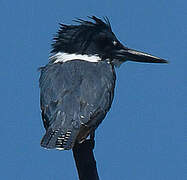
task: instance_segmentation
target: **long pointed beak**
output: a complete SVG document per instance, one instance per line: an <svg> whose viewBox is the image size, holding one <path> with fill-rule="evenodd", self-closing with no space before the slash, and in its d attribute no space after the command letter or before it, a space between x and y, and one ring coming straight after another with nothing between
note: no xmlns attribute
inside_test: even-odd
<svg viewBox="0 0 187 180"><path fill-rule="evenodd" d="M124 61L129 61L127 60L132 61L138 62L151 63L168 63L168 61L164 59L142 52L138 51L124 47L125 48L123 48L119 50L118 51L118 57L122 58L121 60L123 61L124 58Z"/></svg>

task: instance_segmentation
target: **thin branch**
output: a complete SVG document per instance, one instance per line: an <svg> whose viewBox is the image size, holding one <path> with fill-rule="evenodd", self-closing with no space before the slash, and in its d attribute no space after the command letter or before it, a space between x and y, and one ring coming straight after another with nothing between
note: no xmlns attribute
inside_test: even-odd
<svg viewBox="0 0 187 180"><path fill-rule="evenodd" d="M78 143L74 145L73 152L74 158L76 165L79 177L79 180L99 180L99 178L97 170L96 163L93 152L94 147L95 143L94 138L86 140L83 143L79 144Z"/></svg>

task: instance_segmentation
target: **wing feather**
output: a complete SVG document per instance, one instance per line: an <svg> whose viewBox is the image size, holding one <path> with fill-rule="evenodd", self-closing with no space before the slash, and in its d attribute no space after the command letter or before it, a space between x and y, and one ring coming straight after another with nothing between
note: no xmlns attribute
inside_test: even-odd
<svg viewBox="0 0 187 180"><path fill-rule="evenodd" d="M57 63L50 65L48 65L41 70L40 85L40 98L43 122L46 132L41 142L41 145L47 148L71 149L73 146L76 140L80 141L88 136L91 131L96 129L103 119L110 108L113 99L115 80L115 73L112 66L104 62L98 63L94 63L79 61L77 61L62 63Z"/></svg>

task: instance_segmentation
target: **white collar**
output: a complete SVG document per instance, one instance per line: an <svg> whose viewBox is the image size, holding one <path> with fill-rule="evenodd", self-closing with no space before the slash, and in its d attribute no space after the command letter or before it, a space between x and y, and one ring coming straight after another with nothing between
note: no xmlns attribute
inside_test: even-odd
<svg viewBox="0 0 187 180"><path fill-rule="evenodd" d="M54 55L50 57L50 61L51 60L54 62L52 63L64 62L76 60L81 60L91 62L97 62L101 61L101 58L97 55L89 55L83 54L85 55L79 54L71 54L60 52L59 52Z"/></svg>

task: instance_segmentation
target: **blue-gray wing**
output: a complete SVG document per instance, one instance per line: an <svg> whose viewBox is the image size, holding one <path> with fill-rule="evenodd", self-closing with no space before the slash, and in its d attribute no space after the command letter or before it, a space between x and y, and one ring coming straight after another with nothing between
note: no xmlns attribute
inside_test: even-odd
<svg viewBox="0 0 187 180"><path fill-rule="evenodd" d="M76 141L80 142L86 138L91 131L95 130L104 118L108 110L110 109L113 98L115 82L115 73L112 65L105 62L93 63L77 60L64 63L49 64L43 68L42 67L40 81L40 98L42 114L43 123L46 130L46 133L42 139L41 146L48 148L65 149L71 149Z"/></svg>

